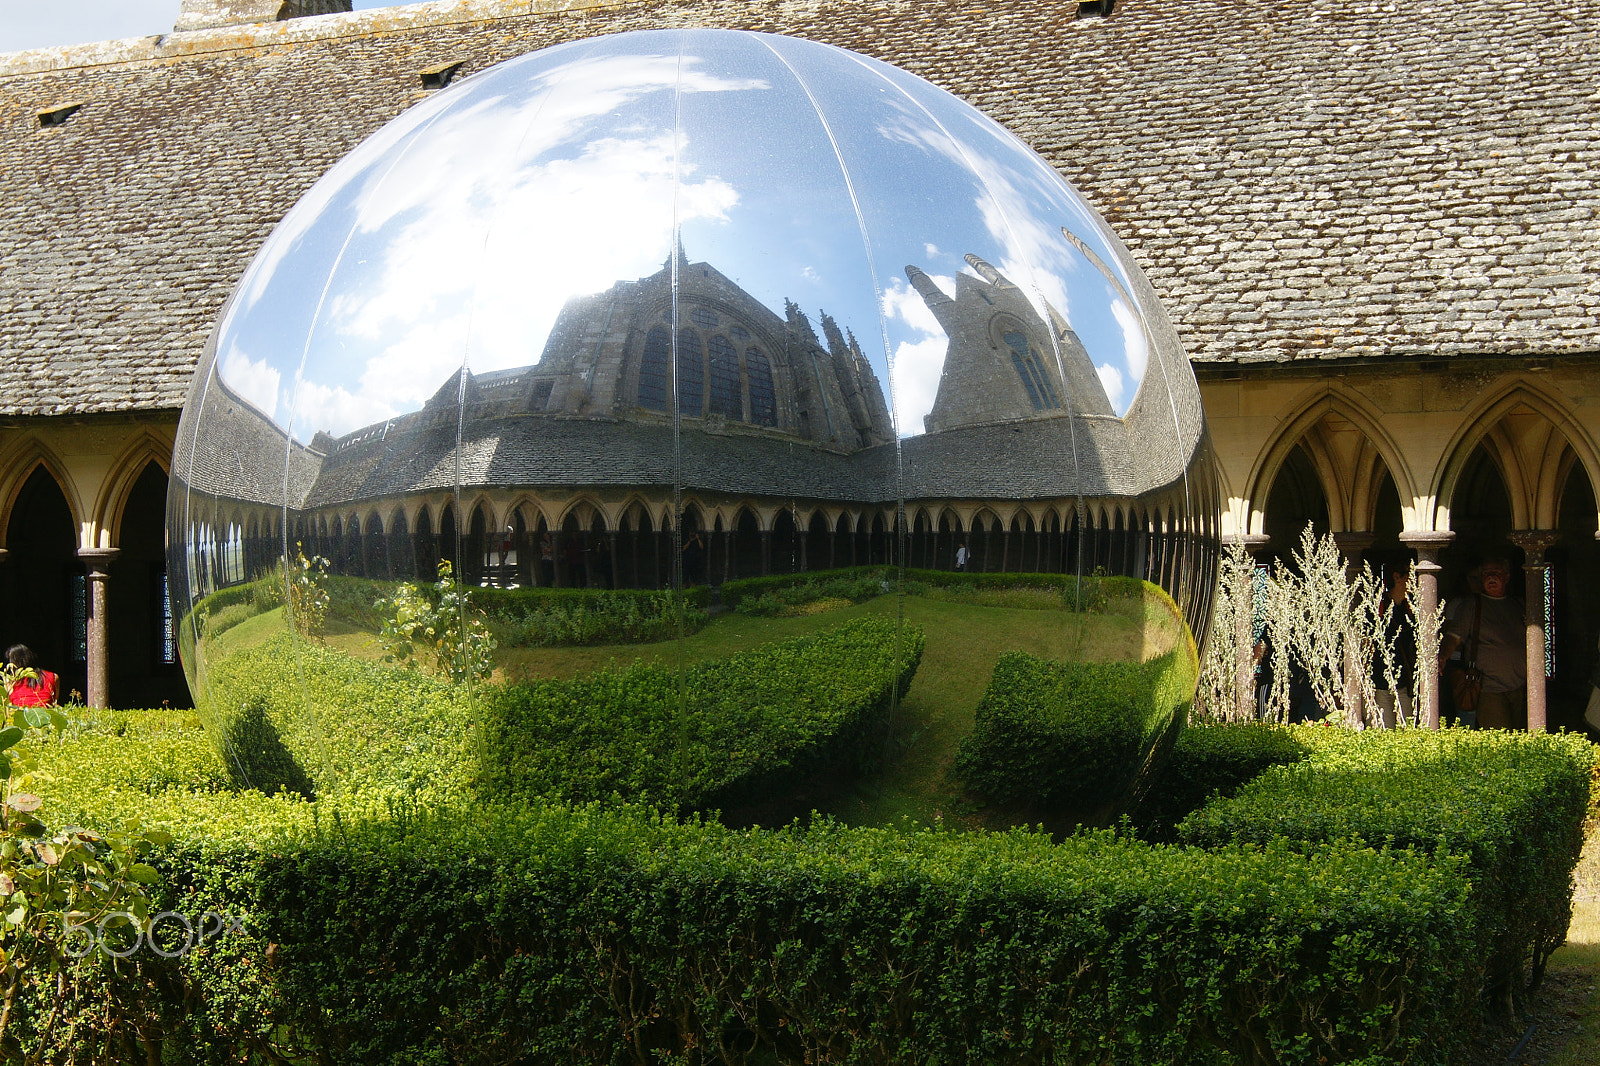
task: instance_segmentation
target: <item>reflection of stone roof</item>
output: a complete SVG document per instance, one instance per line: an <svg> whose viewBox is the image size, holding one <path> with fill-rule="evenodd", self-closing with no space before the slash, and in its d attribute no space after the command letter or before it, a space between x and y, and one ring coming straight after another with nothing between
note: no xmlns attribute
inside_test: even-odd
<svg viewBox="0 0 1600 1066"><path fill-rule="evenodd" d="M45 414L177 407L222 301L271 227L325 168L422 95L419 73L460 59L465 73L572 36L677 24L749 26L836 43L895 62L968 98L1034 145L1103 212L1151 275L1196 360L1432 354L1595 351L1600 341L1600 140L1591 118L1600 62L1594 24L1580 8L1476 1L1398 8L1344 0L1245 5L1217 0L1126 0L1111 18L1070 20L1059 6L1012 0L977 6L945 0L875 4L829 1L769 8L709 3L568 5L530 15L524 2L448 2L10 55L0 63L0 413ZM61 126L42 130L37 116L78 102L84 105Z"/></svg>
<svg viewBox="0 0 1600 1066"><path fill-rule="evenodd" d="M174 452L173 473L195 492L241 502L298 507L317 481L320 457L297 444L291 445L284 433L258 410L226 389L214 375L200 403L202 417L184 424L190 435L179 435ZM197 445L192 435L198 426L205 436Z"/></svg>
<svg viewBox="0 0 1600 1066"><path fill-rule="evenodd" d="M453 423L374 439L327 458L305 507L336 507L417 492L451 489L456 483L458 460L462 486L659 488L672 485L672 426L664 423L522 416L468 421L458 455ZM900 469L906 499L1011 499L1146 494L1180 478L1191 455L1179 451L1174 434L1156 432L1152 441L1129 444L1127 434L1138 430L1114 419L1073 416L969 427L912 437L901 442ZM769 434L707 432L686 424L681 431L683 485L686 491L877 503L895 500L895 446L886 444L846 455Z"/></svg>

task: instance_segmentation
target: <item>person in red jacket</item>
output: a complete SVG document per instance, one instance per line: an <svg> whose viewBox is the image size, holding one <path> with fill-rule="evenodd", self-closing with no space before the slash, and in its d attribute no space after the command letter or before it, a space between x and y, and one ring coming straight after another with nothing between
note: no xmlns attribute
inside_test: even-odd
<svg viewBox="0 0 1600 1066"><path fill-rule="evenodd" d="M56 704L59 686L58 676L50 671L39 669L37 657L30 648L21 643L7 648L6 661L14 669L33 669L38 676L31 678L20 678L12 684L9 694L10 702L16 706L48 706Z"/></svg>

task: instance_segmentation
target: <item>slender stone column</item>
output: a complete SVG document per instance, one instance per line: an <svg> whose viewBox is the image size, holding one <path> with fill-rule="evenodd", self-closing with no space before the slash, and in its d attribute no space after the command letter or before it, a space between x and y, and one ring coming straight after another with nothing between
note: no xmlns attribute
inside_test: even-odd
<svg viewBox="0 0 1600 1066"><path fill-rule="evenodd" d="M1559 532L1552 530L1526 530L1512 532L1508 538L1525 552L1524 570L1525 574L1524 600L1525 604L1527 724L1528 731L1534 733L1545 732L1547 727L1547 679L1545 673L1545 637L1543 599L1547 568L1545 553L1559 538Z"/></svg>
<svg viewBox="0 0 1600 1066"><path fill-rule="evenodd" d="M109 564L121 554L118 549L80 548L78 553L86 568L87 643L87 689L86 700L89 707L103 708L108 706L108 652L106 607L107 599L106 592Z"/></svg>
<svg viewBox="0 0 1600 1066"><path fill-rule="evenodd" d="M1426 615L1437 615L1439 611L1439 574L1443 571L1438 562L1438 554L1455 538L1452 531L1406 531L1399 534L1399 541L1417 553L1417 571L1420 588L1420 601L1422 613ZM1428 728L1437 730L1440 725L1440 678L1438 657L1436 653L1425 657L1419 655L1415 668L1417 672L1427 671L1430 680L1425 705L1418 709Z"/></svg>
<svg viewBox="0 0 1600 1066"><path fill-rule="evenodd" d="M1256 667L1253 636L1254 620L1254 604L1253 600L1254 572L1246 575L1242 585L1234 590L1236 665L1236 716L1241 720L1255 719L1256 714L1255 683ZM1228 539L1242 544L1252 558L1269 545L1270 537L1263 534L1249 534Z"/></svg>

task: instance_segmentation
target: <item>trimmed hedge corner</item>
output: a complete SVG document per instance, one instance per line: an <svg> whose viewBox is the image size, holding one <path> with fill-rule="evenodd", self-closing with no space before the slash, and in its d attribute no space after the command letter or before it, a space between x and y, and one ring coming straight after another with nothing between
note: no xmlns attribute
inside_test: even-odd
<svg viewBox="0 0 1600 1066"><path fill-rule="evenodd" d="M1487 948L1477 953L1484 987L1499 1008L1511 1012L1540 980L1549 954L1564 941L1571 913L1571 874L1582 848L1584 820L1589 810L1594 748L1580 736L1451 730L1439 732L1347 731L1301 727L1313 755L1304 761L1269 769L1230 798L1219 798L1186 817L1176 829L1181 841L1207 847L1284 842L1308 850L1339 839L1463 860Z"/></svg>
<svg viewBox="0 0 1600 1066"><path fill-rule="evenodd" d="M1242 723L1223 725L1188 725L1180 732L1160 771L1152 776L1148 788L1130 815L1133 823L1145 840L1176 841L1176 825L1215 796L1230 796L1271 767L1299 761L1309 756L1310 748L1300 730L1264 723Z"/></svg>

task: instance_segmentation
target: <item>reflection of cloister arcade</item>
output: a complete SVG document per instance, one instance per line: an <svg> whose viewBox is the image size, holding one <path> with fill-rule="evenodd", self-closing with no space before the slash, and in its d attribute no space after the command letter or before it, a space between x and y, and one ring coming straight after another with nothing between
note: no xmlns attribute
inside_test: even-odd
<svg viewBox="0 0 1600 1066"><path fill-rule="evenodd" d="M1247 527L1246 543L1258 557L1288 558L1308 522L1318 533L1332 533L1349 559L1382 568L1419 562L1419 570L1436 574L1436 594L1445 600L1468 595L1467 573L1487 556L1508 558L1514 571L1513 594L1526 602L1532 589L1529 622L1547 629L1549 726L1579 728L1600 632L1600 603L1580 593L1600 577L1595 486L1600 467L1587 434L1559 403L1522 383L1482 400L1453 434L1400 445L1356 396L1325 391L1302 408L1263 449L1243 494L1234 494L1234 528ZM1541 696L1538 677L1530 678L1530 711Z"/></svg>
<svg viewBox="0 0 1600 1066"><path fill-rule="evenodd" d="M285 541L280 510L218 501L190 517L200 545L196 572L216 571L211 588L260 575L274 565L285 547L328 558L332 572L390 580L430 579L439 559L451 559L464 584L535 587L663 588L675 582L716 585L739 578L867 565L954 570L958 545L970 551L969 572L1031 572L1140 575L1164 586L1182 603L1190 598L1183 584L1202 551L1213 557L1216 532L1184 518L1205 509L1184 504L1180 490L1139 501L908 501L901 524L894 506L712 497L690 493L681 499L682 529L675 530L673 501L640 493L610 498L585 495L559 500L509 490L457 497L445 493L293 517Z"/></svg>

